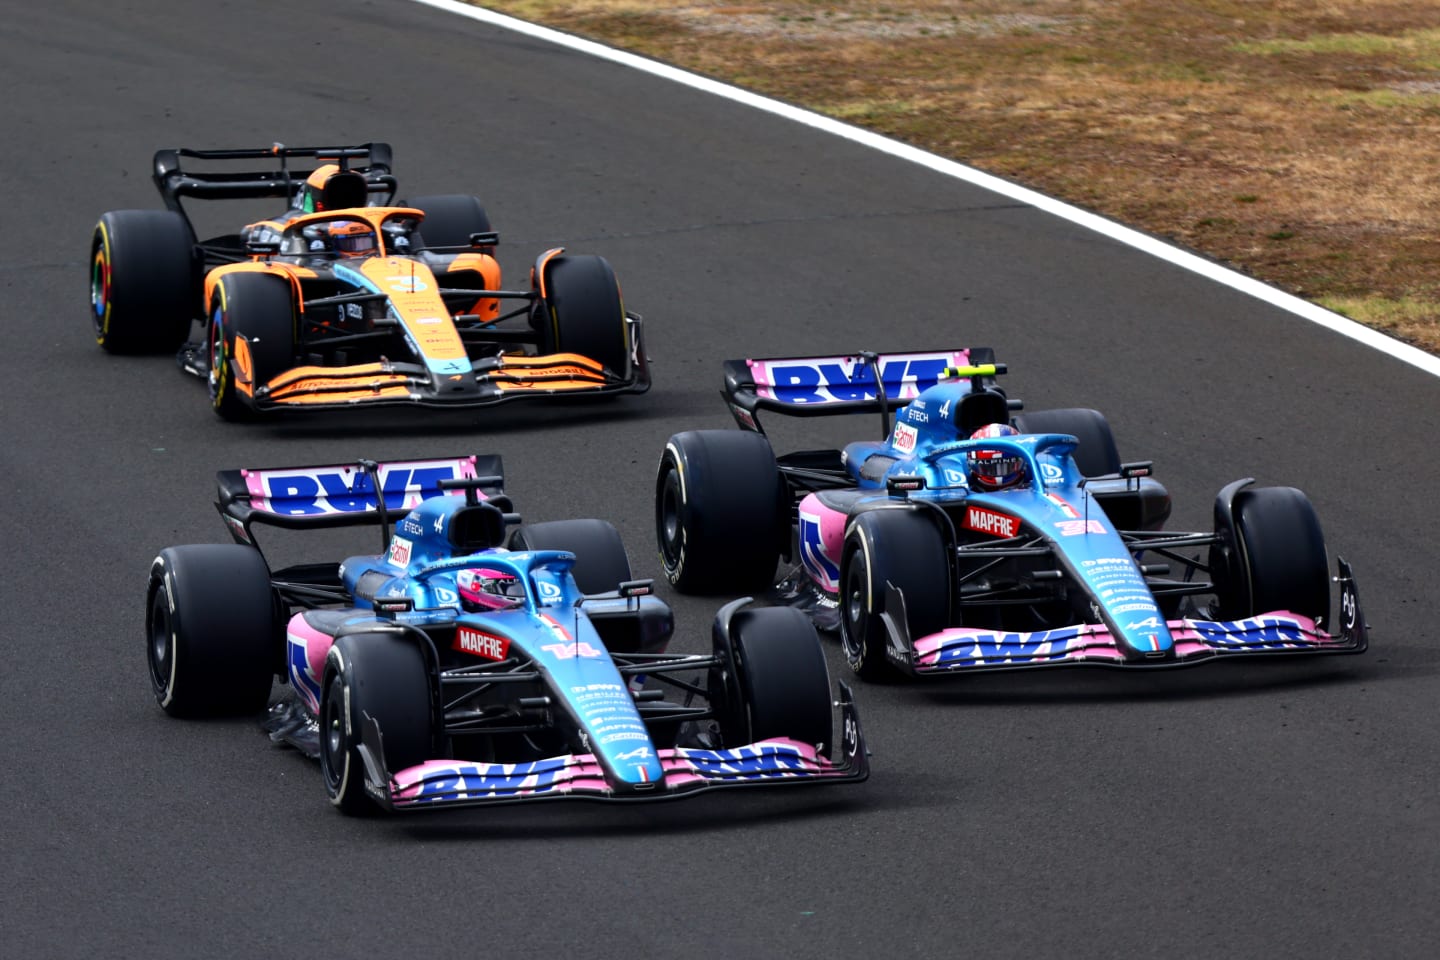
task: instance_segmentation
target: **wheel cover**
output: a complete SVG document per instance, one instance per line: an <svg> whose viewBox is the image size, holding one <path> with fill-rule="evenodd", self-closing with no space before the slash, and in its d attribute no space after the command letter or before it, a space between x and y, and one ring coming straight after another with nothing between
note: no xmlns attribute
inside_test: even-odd
<svg viewBox="0 0 1440 960"><path fill-rule="evenodd" d="M108 328L110 305L111 273L108 256L104 243L99 243L96 247L92 271L91 295L93 316L97 335L102 340Z"/></svg>
<svg viewBox="0 0 1440 960"><path fill-rule="evenodd" d="M662 558L667 569L673 569L678 566L682 555L683 539L683 528L681 518L683 506L679 481L676 472L673 468L667 472L662 489L660 511L660 525Z"/></svg>
<svg viewBox="0 0 1440 960"><path fill-rule="evenodd" d="M344 700L342 682L332 679L332 690L327 690L320 723L320 738L322 766L329 792L333 795L338 793L343 779L348 750L344 728L343 704Z"/></svg>
<svg viewBox="0 0 1440 960"><path fill-rule="evenodd" d="M162 696L162 703L169 700L172 693L173 675L175 661L173 636L163 589L156 589L151 603L150 632L148 648L148 658L152 680L157 695Z"/></svg>
<svg viewBox="0 0 1440 960"><path fill-rule="evenodd" d="M863 659L866 639L865 634L867 615L865 607L868 579L868 574L862 552L857 551L848 567L842 600L843 613L841 634L842 648L849 662L858 663Z"/></svg>

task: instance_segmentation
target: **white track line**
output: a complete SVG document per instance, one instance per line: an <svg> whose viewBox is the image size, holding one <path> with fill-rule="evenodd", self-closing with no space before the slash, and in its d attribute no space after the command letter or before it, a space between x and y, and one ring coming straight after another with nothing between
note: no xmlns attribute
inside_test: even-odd
<svg viewBox="0 0 1440 960"><path fill-rule="evenodd" d="M874 149L996 193L1068 221L1251 296L1359 342L1440 378L1440 358L1323 308L1148 235L996 177L892 139L809 111L636 55L455 0L413 0L424 4L629 67L761 110Z"/></svg>

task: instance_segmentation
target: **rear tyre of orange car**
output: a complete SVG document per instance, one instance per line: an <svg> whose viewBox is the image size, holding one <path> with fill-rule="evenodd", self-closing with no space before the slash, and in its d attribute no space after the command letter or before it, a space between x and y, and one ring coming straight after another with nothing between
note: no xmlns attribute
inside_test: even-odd
<svg viewBox="0 0 1440 960"><path fill-rule="evenodd" d="M1209 561L1217 588L1220 614L1228 619L1237 619L1285 609L1319 621L1327 618L1330 604L1330 580L1327 553L1318 515L1304 493L1292 487L1244 488L1235 495L1232 509L1233 531L1217 530L1223 544L1212 549Z"/></svg>
<svg viewBox="0 0 1440 960"><path fill-rule="evenodd" d="M98 345L110 353L155 353L176 351L185 341L200 303L201 266L191 228L183 216L172 211L122 210L105 213L97 224L92 239L91 264L91 316Z"/></svg>
<svg viewBox="0 0 1440 960"><path fill-rule="evenodd" d="M320 759L326 792L332 804L347 815L370 815L380 810L365 790L366 770L359 748L363 742L365 724L372 720L379 726L385 772L392 774L434 758L431 687L423 654L412 640L387 634L352 634L338 638L327 655L319 717Z"/></svg>
<svg viewBox="0 0 1440 960"><path fill-rule="evenodd" d="M892 619L903 619L909 637L914 639L938 632L948 625L952 576L943 535L930 519L914 510L880 509L863 512L851 523L842 553L839 602L842 651L851 670L865 681L891 679L896 671L886 655L890 637L881 615L890 612ZM888 610L887 587L891 584L901 592L904 610Z"/></svg>
<svg viewBox="0 0 1440 960"><path fill-rule="evenodd" d="M630 332L617 279L608 261L596 255L555 256L545 264L545 299L537 301L534 321L540 335L539 351L543 354L574 353L595 360L618 378L629 378L631 353Z"/></svg>
<svg viewBox="0 0 1440 960"><path fill-rule="evenodd" d="M289 283L280 278L253 273L231 273L223 276L214 286L208 310L209 391L213 408L218 415L229 421L244 421L254 417L254 409L248 399L258 388L294 365L295 338L294 299ZM238 355L239 337L244 337L245 343Z"/></svg>
<svg viewBox="0 0 1440 960"><path fill-rule="evenodd" d="M270 693L272 679L283 656L283 631L276 609L268 567L257 549L237 544L206 544L171 547L163 550L152 564L147 597L147 652L153 691L160 706L172 717L209 717L249 715L264 710Z"/></svg>
<svg viewBox="0 0 1440 960"><path fill-rule="evenodd" d="M518 529L511 539L511 548L518 550L559 550L573 552L577 557L572 574L580 591L586 595L616 591L620 583L632 579L628 556L618 531L609 522L596 519L577 519L534 524Z"/></svg>
<svg viewBox="0 0 1440 960"><path fill-rule="evenodd" d="M833 729L830 681L823 648L813 625L803 613L788 607L752 607L738 610L730 621L729 638L735 673L733 677L711 676L712 693L728 690L732 699L731 708L720 710L721 739L727 748L777 738L789 738L811 746L824 745L828 753ZM717 659L725 661L723 648Z"/></svg>
<svg viewBox="0 0 1440 960"><path fill-rule="evenodd" d="M470 195L434 195L415 197L405 205L422 210L426 214L419 229L420 246L427 249L446 248L440 252L463 252L467 249L493 255L493 247L471 248L470 238L474 234L491 232L492 228L487 212L478 198Z"/></svg>
<svg viewBox="0 0 1440 960"><path fill-rule="evenodd" d="M773 584L776 565L787 540L790 527L786 487L766 436L734 429L680 432L670 438L659 465L655 494L656 536L665 576L678 590L688 593L739 593L765 590Z"/></svg>

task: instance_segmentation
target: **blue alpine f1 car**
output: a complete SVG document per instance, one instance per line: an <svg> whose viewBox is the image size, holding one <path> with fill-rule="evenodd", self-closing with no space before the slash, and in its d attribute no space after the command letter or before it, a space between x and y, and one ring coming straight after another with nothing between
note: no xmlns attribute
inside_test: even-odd
<svg viewBox="0 0 1440 960"><path fill-rule="evenodd" d="M667 654L674 617L645 581L633 580L623 544L612 525L595 519L521 525L504 490L500 457L221 471L217 506L236 542L167 547L152 564L147 597L148 656L154 694L165 712L182 717L258 713L266 707L276 675L294 690L269 710L271 736L319 757L328 798L342 811L413 810L567 797L619 800L664 799L711 788L859 782L868 777L868 762L851 693L840 683L838 740L831 686L819 637L801 613L736 601L718 611L709 655ZM378 523L383 539L381 552L271 571L254 540L255 523L299 530Z"/></svg>
<svg viewBox="0 0 1440 960"><path fill-rule="evenodd" d="M1146 463L1122 463L1106 418L1089 408L1026 412L997 385L1004 368L987 348L924 353L727 361L724 394L741 430L692 431L671 436L659 463L655 503L658 544L666 575L679 590L694 592L744 592L773 585L776 598L805 610L820 628L837 631L849 666L865 679L895 673L929 676L1074 664L1161 668L1237 656L1362 653L1369 639L1350 565L1337 557L1338 606L1332 618L1329 563L1319 521L1307 497L1290 487L1254 488L1250 479L1231 483L1218 493L1210 532L1166 531L1172 500ZM878 411L883 422L882 439L776 456L760 424L761 411L801 416ZM793 564L774 583L780 558Z"/></svg>

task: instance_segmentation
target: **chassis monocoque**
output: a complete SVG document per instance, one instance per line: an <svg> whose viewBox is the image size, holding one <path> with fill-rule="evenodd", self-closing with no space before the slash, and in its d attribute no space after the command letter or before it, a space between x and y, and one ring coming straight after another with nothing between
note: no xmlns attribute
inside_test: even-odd
<svg viewBox="0 0 1440 960"><path fill-rule="evenodd" d="M214 410L226 419L244 419L263 411L385 404L467 407L542 396L644 392L650 383L640 317L625 310L615 274L603 257L549 250L537 257L527 290L504 290L493 250L498 239L479 200L467 195L426 196L396 205L389 144L371 143L358 146L240 150L165 149L155 153L153 177L167 209L110 211L102 216L91 239L91 311L97 342L116 353L176 351L182 368L207 380ZM291 204L285 214L200 242L182 199L274 198ZM181 161L215 164L274 161L275 169L236 172L184 169ZM291 170L289 161L306 158L325 162L314 170ZM318 193L306 181L334 169ZM203 329L199 339L186 342L196 319Z"/></svg>
<svg viewBox="0 0 1440 960"><path fill-rule="evenodd" d="M846 659L857 675L872 679L895 673L926 677L1073 663L1145 668L1189 664L1230 656L1361 653L1369 641L1350 565L1337 557L1338 614L1331 620L1331 577L1322 530L1308 497L1290 487L1254 488L1250 479L1228 484L1216 497L1213 531L1165 531L1172 501L1147 462L1122 464L1107 420L1089 408L1025 412L1000 389L992 350L980 348L909 354L727 361L724 394L741 430L692 431L671 436L660 462L656 492L657 539L667 578L683 592L739 592L773 585L775 596L806 611L820 628L838 632ZM885 422L884 440L776 456L758 421L761 410L804 416L878 410ZM970 455L990 450L1024 463L1024 483L992 491L972 481ZM970 439L978 427L1012 423L1018 436ZM794 564L774 583L777 562L783 557Z"/></svg>
<svg viewBox="0 0 1440 960"><path fill-rule="evenodd" d="M520 525L505 494L499 457L472 458L220 472L218 506L235 542L168 547L152 562L147 599L148 656L154 694L165 712L178 716L244 715L265 709L275 676L294 690L271 706L266 724L272 736L319 758L328 796L345 813L422 809L567 797L618 800L664 799L710 788L856 782L868 777L868 763L850 690L838 684L839 734L824 654L813 626L797 611L730 603L717 613L710 655L668 654L674 617L645 581L633 581L623 544L612 525L595 519ZM302 529L377 523L384 537L382 552L271 571L254 540L254 523Z"/></svg>

